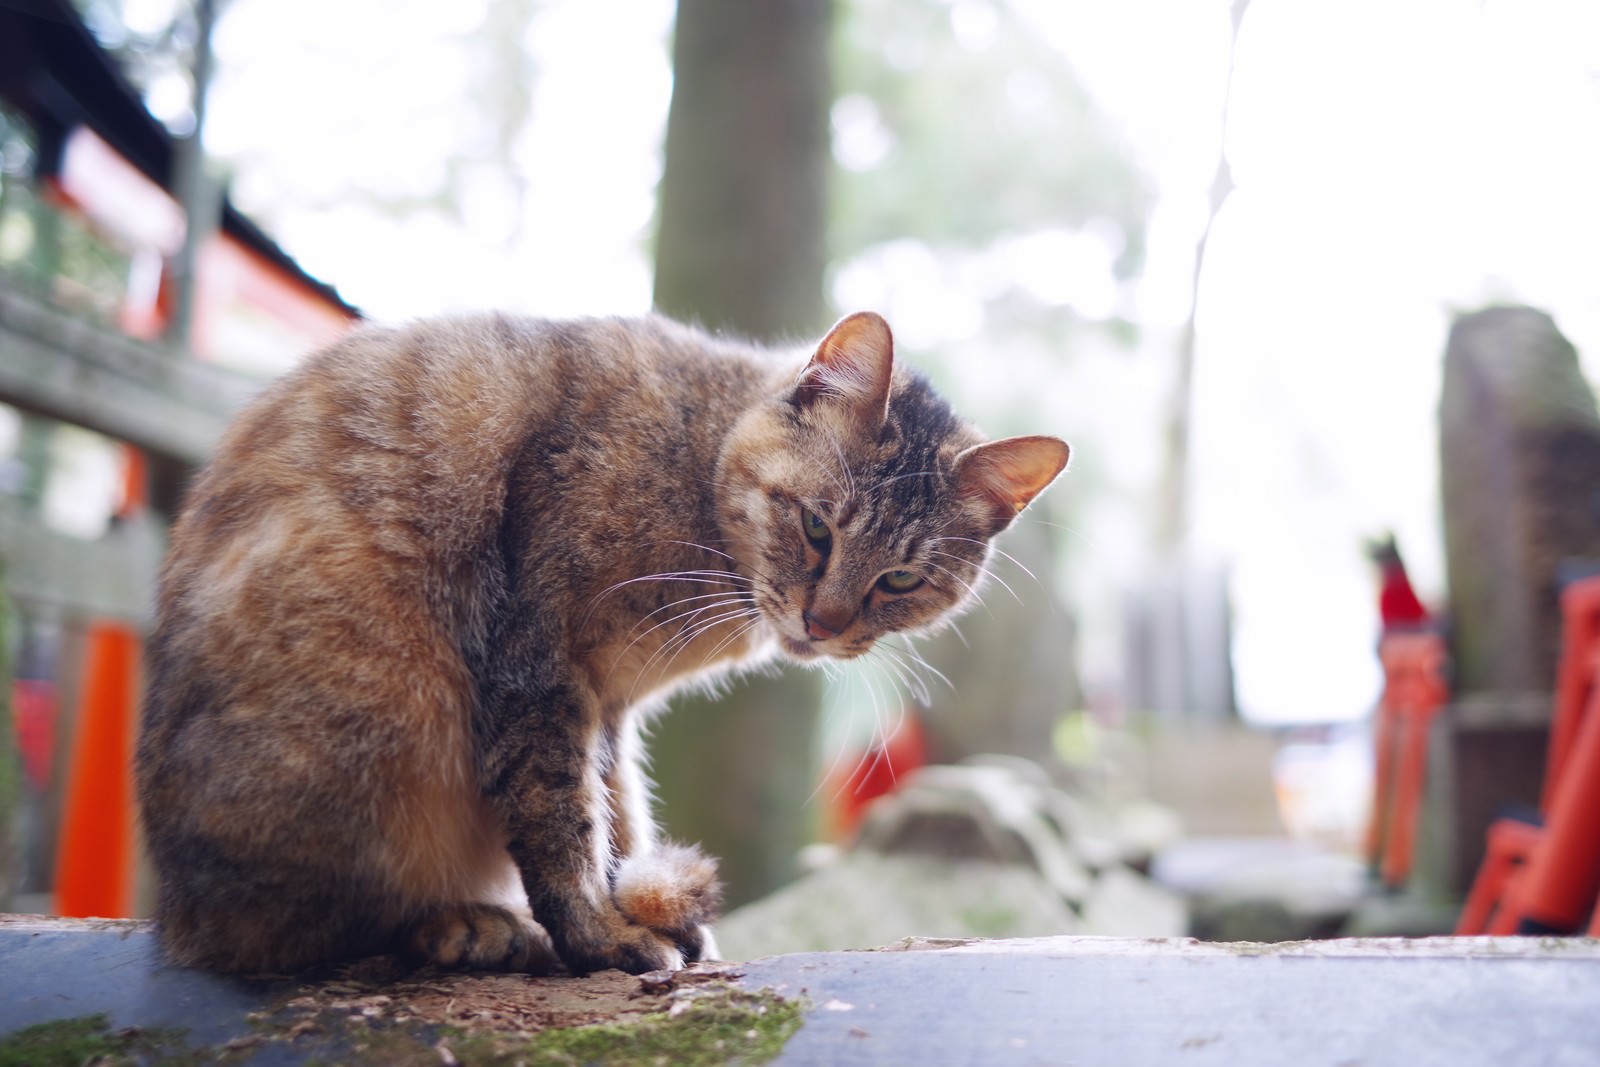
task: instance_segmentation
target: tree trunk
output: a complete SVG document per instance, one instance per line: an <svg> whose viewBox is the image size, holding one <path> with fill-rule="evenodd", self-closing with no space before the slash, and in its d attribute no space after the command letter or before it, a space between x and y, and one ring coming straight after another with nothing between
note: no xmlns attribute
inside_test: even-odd
<svg viewBox="0 0 1600 1067"><path fill-rule="evenodd" d="M675 82L668 123L656 259L655 304L666 315L765 341L815 335L825 324L822 290L830 89L828 46L832 12L830 0L679 0L674 51ZM821 692L815 673L748 679L723 699L681 698L657 728L651 747L665 828L672 837L701 843L720 858L730 906L761 896L793 876L796 852L812 835L807 799L815 785L815 738Z"/></svg>
<svg viewBox="0 0 1600 1067"><path fill-rule="evenodd" d="M808 333L823 325L822 279L826 253L825 208L830 90L827 47L831 20L830 0L679 0L674 51L675 81L668 122L656 260L655 304L667 314L765 339Z"/></svg>

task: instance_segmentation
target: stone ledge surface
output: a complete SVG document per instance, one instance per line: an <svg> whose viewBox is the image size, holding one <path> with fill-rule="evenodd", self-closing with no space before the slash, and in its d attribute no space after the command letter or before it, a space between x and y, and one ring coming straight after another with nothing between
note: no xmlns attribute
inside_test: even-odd
<svg viewBox="0 0 1600 1067"><path fill-rule="evenodd" d="M1377 1065L1600 1064L1600 940L1544 938L1376 938L1270 944L1076 937L994 941L909 940L874 951L808 953L771 957L719 968L716 976L804 1001L807 1021L776 1060L777 1064L990 1064ZM105 1013L116 1027L181 1028L195 1041L219 1046L251 1033L250 1016L282 1001L295 981L240 982L164 965L145 922L0 917L0 1035L38 1022ZM301 1063L294 1045L243 1046L236 1058L255 1063ZM537 980L545 990L561 985L585 995L620 982L610 975Z"/></svg>

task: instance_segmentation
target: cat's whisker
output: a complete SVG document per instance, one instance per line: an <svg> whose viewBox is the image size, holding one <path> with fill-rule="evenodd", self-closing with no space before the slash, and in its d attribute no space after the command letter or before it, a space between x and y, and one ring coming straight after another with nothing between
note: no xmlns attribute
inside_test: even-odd
<svg viewBox="0 0 1600 1067"><path fill-rule="evenodd" d="M668 638L646 664L646 670L652 661L663 653L669 653L673 659L704 633L732 620L744 618L760 619L760 612L749 604L734 608L730 603L730 609L708 617L694 618L684 622L679 631ZM703 615L716 608L705 608L695 610L694 615Z"/></svg>
<svg viewBox="0 0 1600 1067"><path fill-rule="evenodd" d="M884 697L877 683L882 673L860 674L871 697L872 727L865 749L857 756L851 772L834 792L833 797L836 801L842 796L850 778L860 776L863 780L852 789L852 794L858 794L866 778L876 766L877 759L881 757L882 725Z"/></svg>
<svg viewBox="0 0 1600 1067"><path fill-rule="evenodd" d="M882 765L887 766L892 784L898 785L897 773L889 749L890 738L899 730L905 721L906 713L904 704L897 701L894 707L895 714L893 725L885 730L882 715L875 715L876 738L870 749L872 760L867 766L862 781L856 790L858 794L868 778Z"/></svg>
<svg viewBox="0 0 1600 1067"><path fill-rule="evenodd" d="M626 587L647 582L661 582L680 581L690 583L724 586L735 589L748 588L748 581L735 572L707 569L703 570L665 572L634 577L614 583L597 593L591 600L579 624L580 629L589 621L603 599L615 592Z"/></svg>
<svg viewBox="0 0 1600 1067"><path fill-rule="evenodd" d="M666 674L677 658L705 632L741 619L749 620L736 628L732 635L724 639L713 652L705 656L708 661L716 658L714 654L761 622L762 616L758 609L748 605L710 617L683 623L680 630L666 639L646 660L636 672L634 685L630 690L630 701L637 689L639 682L650 675L654 668L661 676ZM666 625L683 618L716 610L718 606L712 605L695 609L658 625ZM664 654L666 659L657 666ZM636 638L629 647L638 642Z"/></svg>
<svg viewBox="0 0 1600 1067"><path fill-rule="evenodd" d="M1061 531L1077 542L1091 548L1100 548L1100 542L1077 527L1062 523L1039 518L1032 520L1040 525Z"/></svg>
<svg viewBox="0 0 1600 1067"><path fill-rule="evenodd" d="M960 641L964 649L971 650L971 645L961 628L958 622L952 620L945 624L948 629L955 634L956 638Z"/></svg>
<svg viewBox="0 0 1600 1067"><path fill-rule="evenodd" d="M654 632L675 623L682 627L689 626L696 617L706 613L739 604L747 605L740 610L748 611L752 610L744 593L736 594L715 594L712 602L687 609L658 622L631 639L615 657L615 661L620 662L634 646ZM675 602L666 606L668 608L677 607L682 602ZM635 624L635 630L647 619Z"/></svg>
<svg viewBox="0 0 1600 1067"><path fill-rule="evenodd" d="M711 649L707 656L708 659L713 659L732 643L741 638L761 623L763 618L758 611L747 616L749 621L742 624L733 630Z"/></svg>
<svg viewBox="0 0 1600 1067"><path fill-rule="evenodd" d="M960 576L950 569L939 564L929 561L928 566L935 570L945 574L963 586L974 602L983 608L985 612L993 619L993 613L977 587ZM941 555L945 553L936 553Z"/></svg>
<svg viewBox="0 0 1600 1067"><path fill-rule="evenodd" d="M908 698L925 707L931 705L931 694L920 676L916 675L910 664L899 655L895 649L884 644L880 650L890 671L904 688Z"/></svg>
<svg viewBox="0 0 1600 1067"><path fill-rule="evenodd" d="M744 592L729 593L724 591L681 598L657 608L645 615L635 625L634 629L663 612L671 610L682 605L698 601L729 599L737 599L747 596Z"/></svg>
<svg viewBox="0 0 1600 1067"><path fill-rule="evenodd" d="M908 639L901 645L885 645L885 651L904 658L913 668L927 671L944 684L952 693L956 692L954 684L947 676L924 657Z"/></svg>
<svg viewBox="0 0 1600 1067"><path fill-rule="evenodd" d="M961 537L946 536L936 539L940 541L957 541L970 543L982 547L986 547L994 553L1008 561L1019 569L1042 588L1042 584L1036 575L1024 564L1014 556L998 546L969 538Z"/></svg>
<svg viewBox="0 0 1600 1067"><path fill-rule="evenodd" d="M742 611L729 613L697 624L684 634L676 635L659 649L651 661L670 648L670 654L659 670L664 674L669 671L680 655L687 650L700 635L719 626L727 625L742 617L748 620L736 625L704 658L708 661L714 660L721 650L742 637L762 622L762 617L758 612ZM647 673L641 670L640 677Z"/></svg>
<svg viewBox="0 0 1600 1067"><path fill-rule="evenodd" d="M663 540L655 543L660 544L673 544L705 551L724 558L738 566L744 567L752 574L770 583L772 579L762 571L745 563L731 554L702 543L678 540ZM716 573L733 574L737 572L712 572ZM738 575L742 580L746 580L742 575Z"/></svg>
<svg viewBox="0 0 1600 1067"><path fill-rule="evenodd" d="M654 542L654 544L675 545L697 549L715 554L735 563L739 562L735 557L728 553L711 547L701 543L675 539L667 539Z"/></svg>
<svg viewBox="0 0 1600 1067"><path fill-rule="evenodd" d="M985 565L979 564L977 568L979 572L984 578L994 581L1006 590L1019 604L1023 603L1022 599L1011 585L1007 582L992 568ZM935 551L931 554L942 556L964 562L970 562L962 557L951 553Z"/></svg>
<svg viewBox="0 0 1600 1067"><path fill-rule="evenodd" d="M688 625L696 616L725 607L750 603L744 594L719 593L685 599L668 604L635 623L624 636L631 635L650 618L661 611L673 609L691 601L704 600L711 601L685 610L660 621L631 639L618 655L619 660L639 642L661 628L677 623L681 626Z"/></svg>
<svg viewBox="0 0 1600 1067"><path fill-rule="evenodd" d="M827 702L823 725L826 730L836 718L852 719L853 695L861 683L860 672L830 660L822 660L817 664L828 680L829 687L834 690L835 698ZM834 780L849 750L848 728L846 729L825 769L821 770L812 789L801 806L808 807L815 802L825 787ZM839 794L837 788L830 797L836 800Z"/></svg>
<svg viewBox="0 0 1600 1067"><path fill-rule="evenodd" d="M829 765L819 778L807 802L812 802L820 795L825 787L834 784L828 795L829 802L837 803L844 794L850 778L865 757L865 750L856 756L849 774L840 773L852 748L851 731L847 729L839 744ZM877 720L879 696L870 671L863 671L853 664L849 668L841 670L840 674L853 688L864 687L872 705L874 724ZM859 705L853 700L846 705L852 709L848 716L853 721L856 717L853 710Z"/></svg>

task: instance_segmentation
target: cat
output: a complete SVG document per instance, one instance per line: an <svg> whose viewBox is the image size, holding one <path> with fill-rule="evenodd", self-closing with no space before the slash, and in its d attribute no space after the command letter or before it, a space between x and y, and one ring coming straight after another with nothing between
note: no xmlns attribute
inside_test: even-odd
<svg viewBox="0 0 1600 1067"><path fill-rule="evenodd" d="M714 862L694 848L657 839L642 762L641 726L672 690L775 656L805 663L862 656L885 634L932 629L967 603L984 574L989 541L1067 466L1068 445L1045 435L988 442L915 374L895 364L889 325L873 312L844 317L813 350L785 356L657 318L551 321L488 313L355 330L277 381L235 419L188 493L162 569L136 763L143 832L157 877L155 927L173 962L227 972L284 973L395 950L444 967L583 973L613 967L638 974L716 955L709 927L719 901Z"/></svg>

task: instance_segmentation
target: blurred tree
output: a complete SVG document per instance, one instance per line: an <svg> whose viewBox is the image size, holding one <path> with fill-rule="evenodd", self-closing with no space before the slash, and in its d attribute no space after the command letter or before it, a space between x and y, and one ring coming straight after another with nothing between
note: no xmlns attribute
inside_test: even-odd
<svg viewBox="0 0 1600 1067"><path fill-rule="evenodd" d="M837 36L838 99L832 114L839 161L830 224L831 253L844 261L880 243L911 238L935 247L979 250L1006 236L1094 223L1111 227L1120 237L1116 276L1129 279L1142 267L1151 189L1126 147L1080 83L1070 64L1004 0L851 0Z"/></svg>
<svg viewBox="0 0 1600 1067"><path fill-rule="evenodd" d="M675 75L661 182L654 301L668 315L762 340L816 334L826 322L822 294L828 140L830 0L679 0L673 54ZM686 698L661 722L651 745L666 828L674 836L701 843L720 858L730 904L752 899L793 877L796 852L811 836L805 800L815 784L813 756L821 692L814 673L748 679L724 699Z"/></svg>
<svg viewBox="0 0 1600 1067"><path fill-rule="evenodd" d="M818 329L824 316L822 281L826 250L825 202L828 146L830 0L785 0L757 5L730 0L679 0L673 54L675 77L667 130L665 167L661 182L654 301L664 312L766 340Z"/></svg>

